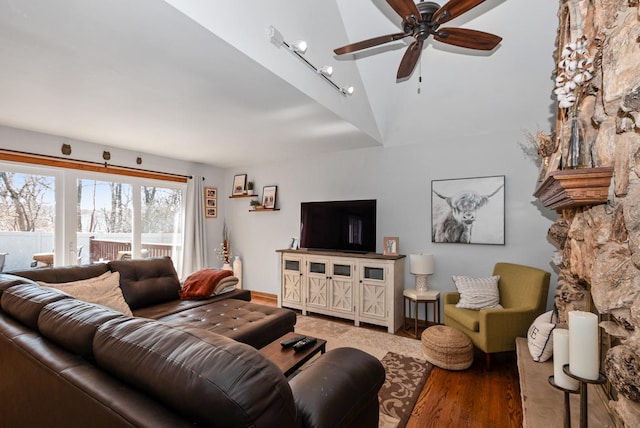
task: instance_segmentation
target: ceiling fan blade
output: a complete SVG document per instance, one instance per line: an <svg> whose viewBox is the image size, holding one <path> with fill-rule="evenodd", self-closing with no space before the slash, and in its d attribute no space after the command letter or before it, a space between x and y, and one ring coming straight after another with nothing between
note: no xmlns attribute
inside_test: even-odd
<svg viewBox="0 0 640 428"><path fill-rule="evenodd" d="M407 16L414 15L417 22L421 22L422 17L415 3L411 0L386 0L388 4L392 7L397 14L405 20L407 20Z"/></svg>
<svg viewBox="0 0 640 428"><path fill-rule="evenodd" d="M433 14L432 20L438 24L442 24L451 20L459 16L484 2L486 0L450 0Z"/></svg>
<svg viewBox="0 0 640 428"><path fill-rule="evenodd" d="M401 79L409 76L413 71L420 57L423 45L423 40L416 40L406 50L398 69L397 75L397 79Z"/></svg>
<svg viewBox="0 0 640 428"><path fill-rule="evenodd" d="M334 52L336 55L340 55L354 52L389 42L396 41L408 36L410 36L404 33L397 33L377 37L362 41L351 44L335 49Z"/></svg>
<svg viewBox="0 0 640 428"><path fill-rule="evenodd" d="M471 49L482 50L491 50L499 44L502 38L496 35L475 30L460 28L443 28L438 30L434 35L434 39L444 43Z"/></svg>

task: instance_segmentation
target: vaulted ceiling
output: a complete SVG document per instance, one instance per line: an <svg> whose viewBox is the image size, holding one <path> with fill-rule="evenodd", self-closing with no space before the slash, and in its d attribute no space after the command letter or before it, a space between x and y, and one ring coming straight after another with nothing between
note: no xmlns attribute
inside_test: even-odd
<svg viewBox="0 0 640 428"><path fill-rule="evenodd" d="M381 35L399 32L401 19L384 0L250 0L224 1L186 0L0 0L0 124L178 159L228 167L348 149L422 143L456 142L456 138L491 134L506 128L545 127L549 124L527 123L528 117L552 116L553 57L557 23L557 0L489 0L447 24L496 34L504 38L501 44L488 54L429 41L412 76L396 82L396 70L410 39L390 43L353 55L337 57L332 52L335 47ZM310 47L303 57L317 67L328 63L335 68L332 80L339 86L354 86L355 94L346 97L285 48L269 41L267 27L274 26L288 43L304 38Z"/></svg>

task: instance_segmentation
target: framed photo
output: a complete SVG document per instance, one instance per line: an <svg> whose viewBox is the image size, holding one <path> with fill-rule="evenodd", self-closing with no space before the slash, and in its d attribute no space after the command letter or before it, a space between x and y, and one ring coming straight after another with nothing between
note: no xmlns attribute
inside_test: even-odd
<svg viewBox="0 0 640 428"><path fill-rule="evenodd" d="M398 255L399 247L399 238L397 237L384 237L383 240L383 254L386 255Z"/></svg>
<svg viewBox="0 0 640 428"><path fill-rule="evenodd" d="M441 180L432 180L431 185L431 203L432 243L442 243L486 244L505 245L505 176L497 176Z"/></svg>
<svg viewBox="0 0 640 428"><path fill-rule="evenodd" d="M263 207L267 209L275 209L276 205L277 186L264 186L263 188L262 203Z"/></svg>
<svg viewBox="0 0 640 428"><path fill-rule="evenodd" d="M232 195L234 196L241 195L245 194L247 177L247 174L240 174L234 176L233 185Z"/></svg>
<svg viewBox="0 0 640 428"><path fill-rule="evenodd" d="M217 189L214 187L205 187L204 192L204 200L205 218L213 218L217 217Z"/></svg>

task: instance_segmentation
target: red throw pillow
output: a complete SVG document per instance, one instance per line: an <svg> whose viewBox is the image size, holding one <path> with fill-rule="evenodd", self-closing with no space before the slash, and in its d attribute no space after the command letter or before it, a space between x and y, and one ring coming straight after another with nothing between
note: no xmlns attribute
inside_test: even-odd
<svg viewBox="0 0 640 428"><path fill-rule="evenodd" d="M230 270L202 269L188 276L184 283L182 288L179 293L181 299L204 299L208 298L213 294L217 284L224 278L231 276L233 276L233 272Z"/></svg>

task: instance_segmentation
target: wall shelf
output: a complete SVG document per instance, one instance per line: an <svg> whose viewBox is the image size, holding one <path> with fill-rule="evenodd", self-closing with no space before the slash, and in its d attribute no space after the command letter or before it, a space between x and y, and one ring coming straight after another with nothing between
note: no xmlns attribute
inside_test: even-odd
<svg viewBox="0 0 640 428"><path fill-rule="evenodd" d="M277 208L256 208L254 209L250 209L249 212L263 212L278 211L281 209Z"/></svg>
<svg viewBox="0 0 640 428"><path fill-rule="evenodd" d="M241 195L233 195L229 196L230 199L239 198L251 198L258 197L258 195L254 194L252 195L245 194Z"/></svg>
<svg viewBox="0 0 640 428"><path fill-rule="evenodd" d="M557 210L589 205L595 205L607 202L609 193L609 188L613 174L613 167L601 167L597 168L583 168L553 171L537 189L534 194L543 204L546 207Z"/></svg>

